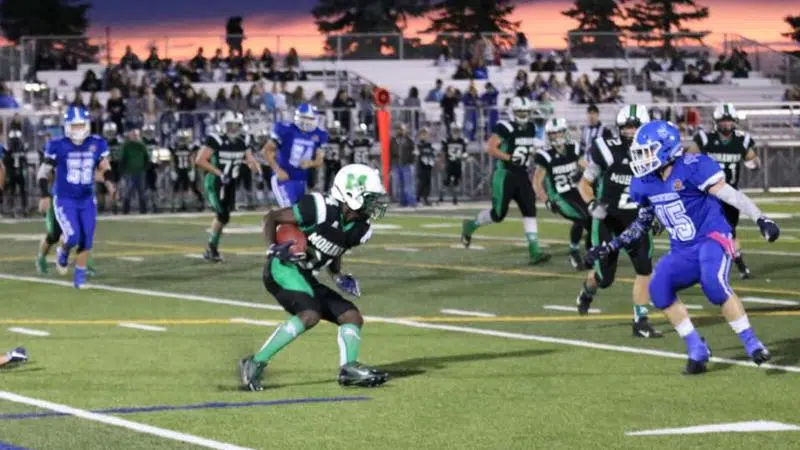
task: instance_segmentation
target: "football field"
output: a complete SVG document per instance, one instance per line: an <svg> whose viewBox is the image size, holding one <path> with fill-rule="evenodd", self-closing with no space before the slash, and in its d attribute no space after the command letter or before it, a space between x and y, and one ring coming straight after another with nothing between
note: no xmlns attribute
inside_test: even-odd
<svg viewBox="0 0 800 450"><path fill-rule="evenodd" d="M577 316L574 302L586 273L574 271L567 262L568 223L540 208L539 235L554 257L547 265L529 266L519 217L479 229L468 251L457 242L462 219L477 211L469 206L451 210L389 211L368 244L344 258L343 269L361 280L362 297L355 301L366 317L360 360L390 372L390 382L376 389L342 388L336 383L338 356L335 326L322 323L279 353L266 369L264 392L240 391L236 360L258 349L286 315L260 283L265 247L260 232L261 214L234 215L219 247L226 261L216 265L201 260L211 214L105 218L99 221L94 254L99 275L90 280L91 289L76 292L69 277L60 277L51 263L49 276L36 276L33 257L44 230L43 221L0 222L0 350L25 345L32 360L22 366L0 370L0 449L73 449L282 448L337 449L364 447L393 449L724 448L800 448L800 197L764 197L758 204L783 227L780 241L767 245L749 219L740 228L741 242L754 277L743 282L732 272L731 286L744 300L755 330L774 355L770 364L758 368L747 360L737 336L697 287L681 294L714 355L707 374L691 378L679 374L685 362L683 342L655 309L650 318L665 335L662 339L636 339L631 336L632 265L622 256L615 285L597 295L590 316ZM656 239L656 256L668 248L665 235Z"/></svg>

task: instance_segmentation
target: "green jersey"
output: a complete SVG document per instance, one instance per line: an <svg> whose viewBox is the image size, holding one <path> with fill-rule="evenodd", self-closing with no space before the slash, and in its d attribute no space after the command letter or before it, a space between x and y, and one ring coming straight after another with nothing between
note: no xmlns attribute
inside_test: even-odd
<svg viewBox="0 0 800 450"><path fill-rule="evenodd" d="M593 146L590 150L590 164L583 176L590 181L597 181L596 196L599 202L607 205L609 215L636 216L638 209L638 204L632 201L630 197L630 185L633 178L633 173L630 167L630 156L629 152L630 144L626 144L617 138L608 139L603 136L596 138Z"/></svg>
<svg viewBox="0 0 800 450"><path fill-rule="evenodd" d="M536 137L536 126L531 122L527 122L523 124L512 123L508 121L502 120L495 125L493 133L501 138L500 150L504 153L511 155L511 161L498 160L496 164L496 168L509 170L510 172L525 173L526 175L532 158L535 153L535 144L539 141Z"/></svg>
<svg viewBox="0 0 800 450"><path fill-rule="evenodd" d="M535 164L545 170L545 186L548 198L552 200L557 196L562 196L572 192L577 192L577 184L575 180L575 176L580 170L579 162L581 158L581 153L579 144L575 142L566 142L563 153L551 148L544 150L538 150L534 158Z"/></svg>
<svg viewBox="0 0 800 450"><path fill-rule="evenodd" d="M300 269L308 271L317 271L331 263L335 258L340 257L349 249L365 243L371 238L373 230L368 220L345 221L343 209L339 202L331 197L317 193L306 194L293 208L293 213L298 226L307 237L307 243L306 260L299 263Z"/></svg>
<svg viewBox="0 0 800 450"><path fill-rule="evenodd" d="M220 170L225 175L229 176L233 179L238 179L241 165L245 162L246 153L251 150L250 135L244 134L234 137L212 133L206 137L204 145L212 150L212 155L210 159L211 164Z"/></svg>
<svg viewBox="0 0 800 450"><path fill-rule="evenodd" d="M110 160L114 162L118 162L121 158L121 149L123 141L118 135L114 137L106 140L109 150L110 156Z"/></svg>
<svg viewBox="0 0 800 450"><path fill-rule="evenodd" d="M740 178L741 166L748 152L755 146L755 142L751 137L749 133L738 130L734 130L731 136L726 139L722 134L717 131L710 133L700 130L694 137L694 141L698 146L702 152L714 159L725 173L727 183L736 188Z"/></svg>

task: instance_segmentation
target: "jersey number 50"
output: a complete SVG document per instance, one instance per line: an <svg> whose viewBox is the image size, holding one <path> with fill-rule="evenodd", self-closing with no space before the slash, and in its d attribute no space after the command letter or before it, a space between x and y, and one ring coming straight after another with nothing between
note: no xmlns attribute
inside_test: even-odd
<svg viewBox="0 0 800 450"><path fill-rule="evenodd" d="M658 218L668 231L672 239L676 239L682 241L691 241L696 236L696 229L692 221L686 213L686 209L682 202L679 200L674 202L666 204L660 204L655 206L656 214Z"/></svg>

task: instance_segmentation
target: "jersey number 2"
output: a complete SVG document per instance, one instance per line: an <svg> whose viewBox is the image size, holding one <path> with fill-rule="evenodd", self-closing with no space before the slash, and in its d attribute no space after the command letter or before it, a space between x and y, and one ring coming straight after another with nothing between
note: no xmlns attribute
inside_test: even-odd
<svg viewBox="0 0 800 450"><path fill-rule="evenodd" d="M659 220L665 225L672 239L676 239L682 241L691 241L696 236L696 229L692 221L688 216L683 202L679 200L671 203L656 205L655 210Z"/></svg>

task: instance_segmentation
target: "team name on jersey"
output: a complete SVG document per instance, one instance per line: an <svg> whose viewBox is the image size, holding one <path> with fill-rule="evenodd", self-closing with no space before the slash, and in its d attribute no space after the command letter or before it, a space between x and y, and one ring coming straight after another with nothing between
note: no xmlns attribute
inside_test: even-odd
<svg viewBox="0 0 800 450"><path fill-rule="evenodd" d="M552 171L553 175L564 174L569 174L577 170L578 165L577 162L573 162L565 165L553 166Z"/></svg>
<svg viewBox="0 0 800 450"><path fill-rule="evenodd" d="M741 154L737 153L707 153L708 156L712 158L717 162L730 163L741 162Z"/></svg>
<svg viewBox="0 0 800 450"><path fill-rule="evenodd" d="M632 175L626 175L614 173L612 173L610 177L610 180L618 184L625 185L630 185L632 180Z"/></svg>
<svg viewBox="0 0 800 450"><path fill-rule="evenodd" d="M308 237L308 241L313 245L315 249L329 256L336 257L340 256L345 253L346 249L342 247L331 242L327 239L318 233L314 232Z"/></svg>
<svg viewBox="0 0 800 450"><path fill-rule="evenodd" d="M244 154L244 152L240 151L219 151L217 155L221 158L219 159L229 160L233 160L243 158Z"/></svg>
<svg viewBox="0 0 800 450"><path fill-rule="evenodd" d="M537 138L533 137L515 137L514 142L515 145L522 146L532 146L536 144L537 140Z"/></svg>
<svg viewBox="0 0 800 450"><path fill-rule="evenodd" d="M670 193L665 193L649 196L650 200L655 203L660 202L667 202L679 199L680 197L678 193L672 192L668 192Z"/></svg>

